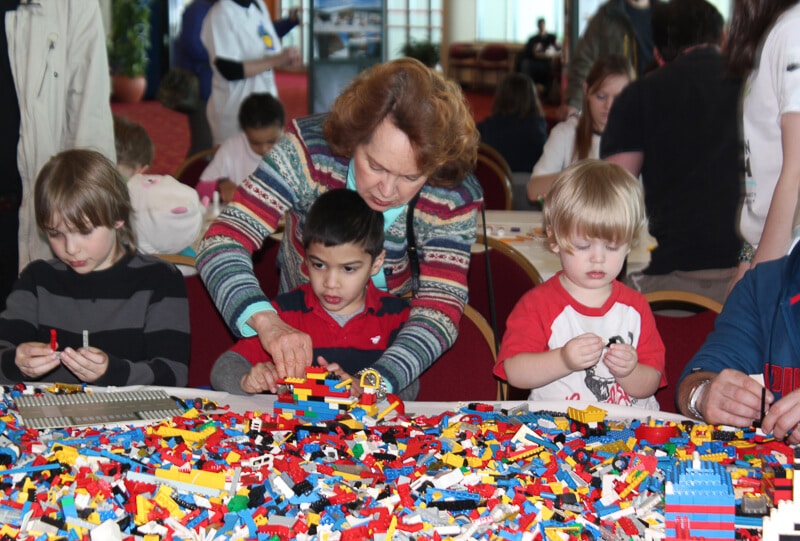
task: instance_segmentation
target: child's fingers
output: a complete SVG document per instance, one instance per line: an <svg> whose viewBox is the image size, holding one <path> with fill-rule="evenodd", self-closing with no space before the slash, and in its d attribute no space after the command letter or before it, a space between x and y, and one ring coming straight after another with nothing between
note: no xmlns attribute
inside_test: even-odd
<svg viewBox="0 0 800 541"><path fill-rule="evenodd" d="M250 380L250 384L254 390L249 392L260 392L268 390L272 393L277 393L277 382L279 378L275 365L270 362L264 362L256 365L252 368L249 376Z"/></svg>

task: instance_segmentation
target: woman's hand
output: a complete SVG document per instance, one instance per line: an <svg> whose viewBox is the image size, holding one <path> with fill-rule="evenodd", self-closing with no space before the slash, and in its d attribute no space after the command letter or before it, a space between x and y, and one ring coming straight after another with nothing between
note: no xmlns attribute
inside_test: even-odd
<svg viewBox="0 0 800 541"><path fill-rule="evenodd" d="M107 372L109 360L108 355L100 349L94 347L74 349L67 347L60 354L61 363L75 375L79 380L89 383L95 382Z"/></svg>
<svg viewBox="0 0 800 541"><path fill-rule="evenodd" d="M15 363L22 373L29 378L36 379L48 373L54 369L60 364L59 353L52 350L49 344L38 342L26 342L18 345L16 349L15 359Z"/></svg>
<svg viewBox="0 0 800 541"><path fill-rule="evenodd" d="M277 381L279 377L274 363L268 361L261 362L253 366L249 372L243 377L240 383L243 391L250 394L260 393L269 390L272 394L277 394Z"/></svg>
<svg viewBox="0 0 800 541"><path fill-rule="evenodd" d="M561 349L561 358L567 368L574 372L583 370L592 366L598 363L604 346L603 341L599 336L591 333L587 333L578 336L568 341Z"/></svg>
<svg viewBox="0 0 800 541"><path fill-rule="evenodd" d="M276 312L259 312L250 318L249 324L257 333L261 344L264 349L272 358L280 378L291 377L305 377L307 367L311 366L313 353L311 337L307 334L296 329L282 321Z"/></svg>
<svg viewBox="0 0 800 541"><path fill-rule="evenodd" d="M638 363L638 355L636 350L631 344L615 343L610 345L603 359L611 374L617 379L629 376L635 369Z"/></svg>

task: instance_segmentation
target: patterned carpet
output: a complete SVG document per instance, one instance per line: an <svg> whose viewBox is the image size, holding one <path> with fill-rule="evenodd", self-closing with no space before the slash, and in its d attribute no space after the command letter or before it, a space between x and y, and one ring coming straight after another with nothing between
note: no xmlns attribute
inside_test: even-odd
<svg viewBox="0 0 800 541"><path fill-rule="evenodd" d="M187 116L165 108L157 101L145 101L137 104L131 104L112 102L112 109L114 113L140 123L145 128L155 145L155 155L149 172L159 174L173 174L183 161L189 146L189 134ZM280 96L286 111L287 121L307 114L307 77L305 73L277 72L276 80ZM477 122L488 116L491 107L493 96L489 93L465 92Z"/></svg>

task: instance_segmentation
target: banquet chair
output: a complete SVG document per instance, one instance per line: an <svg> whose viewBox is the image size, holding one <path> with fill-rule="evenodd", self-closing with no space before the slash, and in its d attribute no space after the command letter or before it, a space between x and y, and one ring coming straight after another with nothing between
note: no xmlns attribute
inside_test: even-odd
<svg viewBox="0 0 800 541"><path fill-rule="evenodd" d="M496 320L496 336L499 345L505 332L507 319L517 302L526 292L542 283L543 279L533 264L513 246L496 238L488 237L489 255ZM473 245L467 279L469 291L468 304L473 307L490 323L493 319L491 314L484 241L484 236L479 234L475 245ZM502 386L504 397L515 399L527 397L528 391Z"/></svg>
<svg viewBox="0 0 800 541"><path fill-rule="evenodd" d="M462 43L458 42L450 45L448 50L447 65L448 77L466 86L471 86L474 82L477 64L477 49L472 43ZM468 77L461 77L465 72Z"/></svg>
<svg viewBox="0 0 800 541"><path fill-rule="evenodd" d="M510 178L512 177L512 171L507 161L497 149L485 142L479 142L478 155L483 157L493 162Z"/></svg>
<svg viewBox="0 0 800 541"><path fill-rule="evenodd" d="M485 206L486 210L512 210L513 204L512 188L510 175L504 171L494 161L479 153L478 156L474 173L483 189Z"/></svg>
<svg viewBox="0 0 800 541"><path fill-rule="evenodd" d="M210 387L210 373L217 358L235 343L235 338L216 307L199 275L184 276L186 286L190 313L191 351L188 382L189 387Z"/></svg>
<svg viewBox="0 0 800 541"><path fill-rule="evenodd" d="M499 395L498 381L492 372L496 358L495 340L492 330L486 320L470 305L465 305L464 312L459 325L459 334L455 344L419 377L420 389L416 401L495 401Z"/></svg>
<svg viewBox="0 0 800 541"><path fill-rule="evenodd" d="M646 293L645 297L653 310L656 327L666 347L665 358L665 375L667 379L667 386L657 391L655 395L663 411L677 413L678 409L675 400L678 380L685 366L703 344L707 336L712 330L717 316L722 308L722 304L710 298L691 292L662 290Z"/></svg>
<svg viewBox="0 0 800 541"><path fill-rule="evenodd" d="M512 71L512 61L510 52L507 46L503 44L495 43L497 44L487 44L480 49L477 60L477 72L479 73L480 83L483 87L486 83L488 73L495 73L494 82L495 85L503 76L503 75Z"/></svg>
<svg viewBox="0 0 800 541"><path fill-rule="evenodd" d="M216 151L216 147L198 152L187 158L178 168L173 175L175 179L193 188L196 187L201 175L212 159Z"/></svg>

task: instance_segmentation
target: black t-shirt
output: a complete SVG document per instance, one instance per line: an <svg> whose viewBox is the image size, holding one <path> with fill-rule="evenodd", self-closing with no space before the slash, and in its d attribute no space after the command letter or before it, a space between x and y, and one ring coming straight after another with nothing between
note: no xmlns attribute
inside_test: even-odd
<svg viewBox="0 0 800 541"><path fill-rule="evenodd" d="M5 20L6 12L16 10L19 5L19 0L5 0L0 5L0 96L4 96L0 103L0 169L2 173L0 177L0 196L21 195L22 185L17 163L17 150L19 141L20 119L20 110L9 59Z"/></svg>
<svg viewBox="0 0 800 541"><path fill-rule="evenodd" d="M659 241L645 274L664 274L674 271L735 267L740 242L737 232L740 186L738 116L739 82L724 78L723 57L714 47L694 50L628 86L614 102L601 142L601 157L628 152L644 152L644 159L641 172L651 233Z"/></svg>
<svg viewBox="0 0 800 541"><path fill-rule="evenodd" d="M546 120L540 116L530 116L524 119L514 117L498 115L491 115L477 125L482 141L496 149L505 159L513 172L531 172L542 153L544 144L547 138L547 129Z"/></svg>

